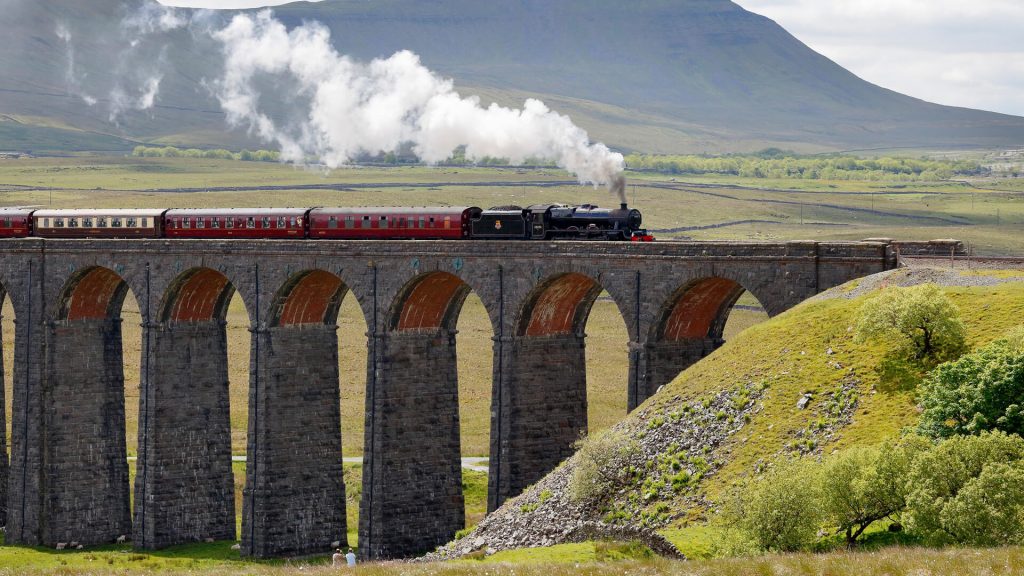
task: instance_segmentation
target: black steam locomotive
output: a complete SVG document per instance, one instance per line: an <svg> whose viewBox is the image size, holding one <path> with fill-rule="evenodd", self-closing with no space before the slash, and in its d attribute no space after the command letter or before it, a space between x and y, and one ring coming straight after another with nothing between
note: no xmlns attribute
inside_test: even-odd
<svg viewBox="0 0 1024 576"><path fill-rule="evenodd" d="M617 209L609 209L591 205L574 206L558 204L534 205L524 208L517 206L496 207L483 211L471 220L471 237L481 239L507 239L546 240L556 239L653 241L652 237L642 227L642 215L637 209L631 209L624 203Z"/></svg>

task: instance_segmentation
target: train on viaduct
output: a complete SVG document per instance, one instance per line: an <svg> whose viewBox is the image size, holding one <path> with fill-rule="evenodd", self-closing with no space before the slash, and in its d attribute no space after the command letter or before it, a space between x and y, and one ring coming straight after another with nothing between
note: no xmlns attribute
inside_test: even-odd
<svg viewBox="0 0 1024 576"><path fill-rule="evenodd" d="M243 555L266 557L323 552L347 534L340 425L337 316L343 297L355 298L367 322L365 449L358 532L360 556L371 559L416 556L450 540L465 523L461 478L455 320L468 293L480 297L494 329L488 508L493 510L568 457L587 421L585 323L594 300L605 291L616 304L629 334L628 406L634 409L680 372L721 345L724 322L740 294L749 290L773 316L828 288L896 266L893 246L883 242L687 243L238 240L121 240L24 238L0 240L0 289L12 302L15 319L11 443L0 463L0 507L8 544L47 545L75 541L87 546L110 543L125 534L141 550L209 539L240 539ZM234 294L245 302L251 335L247 461L241 532L237 535L231 460L225 313ZM124 382L120 309L129 291L139 304L142 325L137 474L131 487L126 459Z"/></svg>

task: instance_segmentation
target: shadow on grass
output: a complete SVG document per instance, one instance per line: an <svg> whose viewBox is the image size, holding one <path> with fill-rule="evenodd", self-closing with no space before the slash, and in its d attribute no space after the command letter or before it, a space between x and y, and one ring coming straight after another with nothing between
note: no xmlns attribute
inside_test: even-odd
<svg viewBox="0 0 1024 576"><path fill-rule="evenodd" d="M902 354L888 353L881 360L875 369L879 380L878 391L890 394L914 391L921 382L925 368L917 363L907 360Z"/></svg>

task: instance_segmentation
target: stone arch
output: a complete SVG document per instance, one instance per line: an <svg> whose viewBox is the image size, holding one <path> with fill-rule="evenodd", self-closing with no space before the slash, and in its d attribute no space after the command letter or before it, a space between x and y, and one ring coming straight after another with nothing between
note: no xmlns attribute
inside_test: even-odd
<svg viewBox="0 0 1024 576"><path fill-rule="evenodd" d="M112 543L121 535L130 533L132 528L130 506L126 440L124 357L121 319L122 307L130 290L128 283L119 273L102 266L90 266L74 272L60 290L54 312L54 321L47 333L45 405L45 475L52 480L47 486L44 501L45 518L43 540L46 544L75 540L87 545Z"/></svg>
<svg viewBox="0 0 1024 576"><path fill-rule="evenodd" d="M527 298L520 315L516 333L520 336L534 337L582 334L586 322L593 304L602 292L602 286L595 280L586 275L576 272L557 275L543 282L535 288Z"/></svg>
<svg viewBox="0 0 1024 576"><path fill-rule="evenodd" d="M389 330L402 332L411 331L436 331L442 329L453 330L464 302L472 290L464 280L450 273L437 271L421 274L406 284L399 292L389 311L387 326Z"/></svg>
<svg viewBox="0 0 1024 576"><path fill-rule="evenodd" d="M462 489L459 381L456 338L459 315L473 289L465 279L445 271L435 270L416 274L398 289L379 322L383 332L372 341L373 355L367 378L367 419L364 455L364 488L360 510L360 550L369 556L386 558L424 553L452 539L465 525L464 495ZM393 509L407 510L407 517L401 519L389 513Z"/></svg>
<svg viewBox="0 0 1024 576"><path fill-rule="evenodd" d="M144 358L139 413L139 451L135 489L133 542L139 548L153 549L209 539L235 539L234 479L231 464L231 440L227 321L228 309L235 292L235 285L223 272L207 267L193 267L175 276L163 289L153 319L144 332L143 354Z"/></svg>
<svg viewBox="0 0 1024 576"><path fill-rule="evenodd" d="M265 323L253 331L253 357L249 391L249 430L247 438L246 496L242 504L242 553L259 557L320 552L331 548L332 542L346 542L347 534L345 490L342 465L338 315L349 286L340 276L316 267L288 275L271 295Z"/></svg>
<svg viewBox="0 0 1024 576"><path fill-rule="evenodd" d="M330 325L336 323L340 307L348 289L343 280L336 275L322 270L310 270L292 276L281 288L275 296L270 309L269 325L273 327L289 327L320 324Z"/></svg>
<svg viewBox="0 0 1024 576"><path fill-rule="evenodd" d="M157 320L162 323L200 322L213 320L224 321L228 307L235 292L234 284L222 273L210 268L194 268L181 274L171 282L163 296L158 311Z"/></svg>
<svg viewBox="0 0 1024 576"><path fill-rule="evenodd" d="M734 306L747 289L740 281L722 276L714 275L689 279L668 297L655 315L648 339L631 367L633 379L636 383L630 404L632 410L689 367L724 345L724 331Z"/></svg>
<svg viewBox="0 0 1024 576"><path fill-rule="evenodd" d="M663 307L658 321L654 326L654 341L677 341L707 338L714 339L721 339L731 309L746 290L741 284L731 279L719 277L707 277L687 282L670 297Z"/></svg>
<svg viewBox="0 0 1024 576"><path fill-rule="evenodd" d="M57 321L99 320L119 318L125 298L129 291L128 285L122 277L111 269L100 266L92 266L79 271L68 280L61 291L56 316Z"/></svg>
<svg viewBox="0 0 1024 576"><path fill-rule="evenodd" d="M488 509L493 511L506 499L517 495L527 486L534 483L574 452L573 445L589 428L586 327L595 303L607 287L624 333L624 340L631 337L620 300L614 293L625 285L622 279L610 277L607 286L599 276L572 269L551 275L534 286L522 301L514 321L514 337L502 347L501 368L496 376L491 437L491 469L489 474Z"/></svg>

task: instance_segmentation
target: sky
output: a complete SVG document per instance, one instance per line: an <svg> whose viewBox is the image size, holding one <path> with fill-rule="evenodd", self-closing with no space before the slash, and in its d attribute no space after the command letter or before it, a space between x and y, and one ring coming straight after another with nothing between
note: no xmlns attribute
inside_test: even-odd
<svg viewBox="0 0 1024 576"><path fill-rule="evenodd" d="M744 8L773 19L806 44L864 79L889 89L936 103L1024 115L1024 0L735 0ZM242 8L284 3L280 0L160 0L169 5L215 8Z"/></svg>

